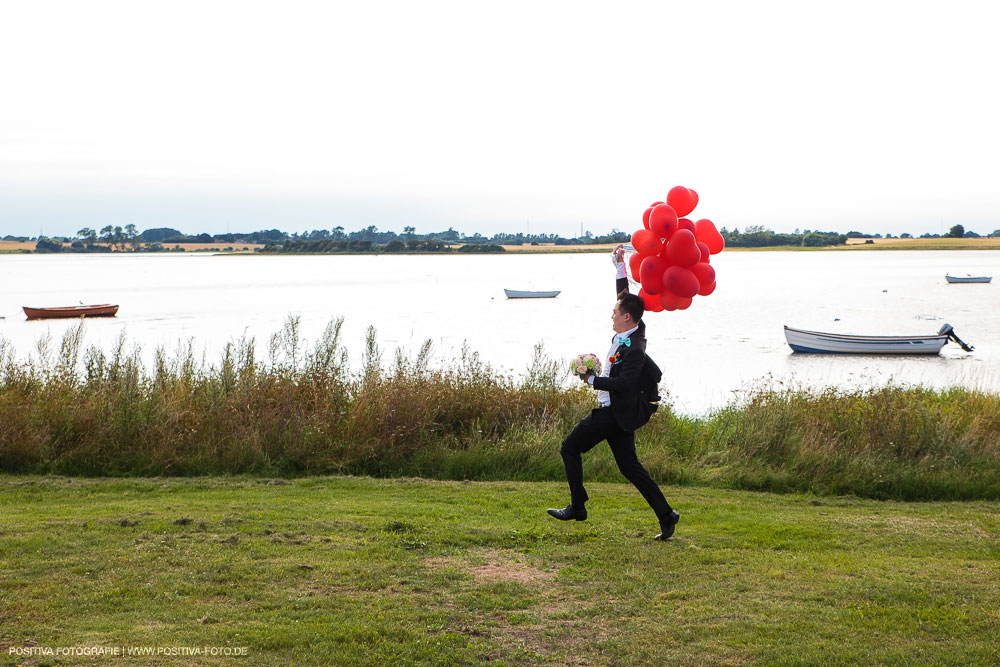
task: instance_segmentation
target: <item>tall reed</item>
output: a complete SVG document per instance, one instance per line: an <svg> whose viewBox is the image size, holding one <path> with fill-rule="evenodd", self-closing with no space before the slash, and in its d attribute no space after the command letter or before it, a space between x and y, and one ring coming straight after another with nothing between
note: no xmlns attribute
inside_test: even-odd
<svg viewBox="0 0 1000 667"><path fill-rule="evenodd" d="M470 479L562 480L559 444L568 431L593 405L593 392L565 386L564 364L551 360L539 344L530 366L520 378L502 373L465 347L457 358L433 365L430 340L412 357L398 349L389 362L370 327L357 369L341 341L342 319L333 320L313 346L302 340L299 319L291 317L267 343L267 360L257 359L255 339L243 337L228 344L214 363L196 357L193 341L171 353L159 347L147 369L139 350L122 335L109 352L83 345L84 323L67 331L57 348L43 337L25 363L20 361L8 342L0 339L0 472L99 476L243 474L264 475L353 474ZM654 477L668 483L910 499L1000 498L1000 396L958 388L940 391L890 386L864 391L806 391L760 389L746 399L701 418L677 416L665 404L636 438L640 456ZM598 447L586 458L589 479L620 480L608 448Z"/></svg>

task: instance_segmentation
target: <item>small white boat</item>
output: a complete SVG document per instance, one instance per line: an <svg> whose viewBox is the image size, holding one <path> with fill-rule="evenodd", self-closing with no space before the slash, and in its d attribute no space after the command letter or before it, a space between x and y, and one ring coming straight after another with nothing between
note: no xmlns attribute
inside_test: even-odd
<svg viewBox="0 0 1000 667"><path fill-rule="evenodd" d="M784 330L787 343L794 352L834 354L904 354L909 355L938 354L943 346L950 340L954 340L966 351L972 351L972 347L968 346L955 335L950 324L944 324L936 335L922 336L868 336L827 333L795 329L785 325Z"/></svg>
<svg viewBox="0 0 1000 667"><path fill-rule="evenodd" d="M952 276L946 274L945 278L949 284L960 283L990 283L992 278L991 276L974 276L968 275L965 277Z"/></svg>
<svg viewBox="0 0 1000 667"><path fill-rule="evenodd" d="M530 291L512 290L504 288L504 291L508 299L521 298L554 298L562 291Z"/></svg>

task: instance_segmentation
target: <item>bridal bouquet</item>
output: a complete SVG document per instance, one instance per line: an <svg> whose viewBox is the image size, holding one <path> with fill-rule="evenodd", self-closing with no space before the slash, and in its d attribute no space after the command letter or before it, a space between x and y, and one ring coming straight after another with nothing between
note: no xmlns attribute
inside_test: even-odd
<svg viewBox="0 0 1000 667"><path fill-rule="evenodd" d="M570 367L570 372L578 377L583 378L588 373L595 375L599 375L601 371L601 365L597 356L591 353L576 356L572 361Z"/></svg>

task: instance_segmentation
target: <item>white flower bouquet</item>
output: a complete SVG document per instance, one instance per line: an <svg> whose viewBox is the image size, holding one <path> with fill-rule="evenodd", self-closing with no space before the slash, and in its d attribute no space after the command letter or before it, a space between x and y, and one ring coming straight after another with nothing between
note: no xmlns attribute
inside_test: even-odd
<svg viewBox="0 0 1000 667"><path fill-rule="evenodd" d="M600 374L601 370L601 365L598 357L591 353L575 356L570 365L570 372L578 377L583 378L589 373L596 376Z"/></svg>

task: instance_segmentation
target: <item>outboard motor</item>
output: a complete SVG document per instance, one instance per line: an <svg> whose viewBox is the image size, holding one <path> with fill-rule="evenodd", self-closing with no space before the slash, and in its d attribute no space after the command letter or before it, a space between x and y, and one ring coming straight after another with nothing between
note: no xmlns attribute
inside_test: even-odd
<svg viewBox="0 0 1000 667"><path fill-rule="evenodd" d="M954 333L953 327L950 324L944 323L937 335L947 335L949 339L953 340L955 342L966 352L972 352L975 348L966 344Z"/></svg>

